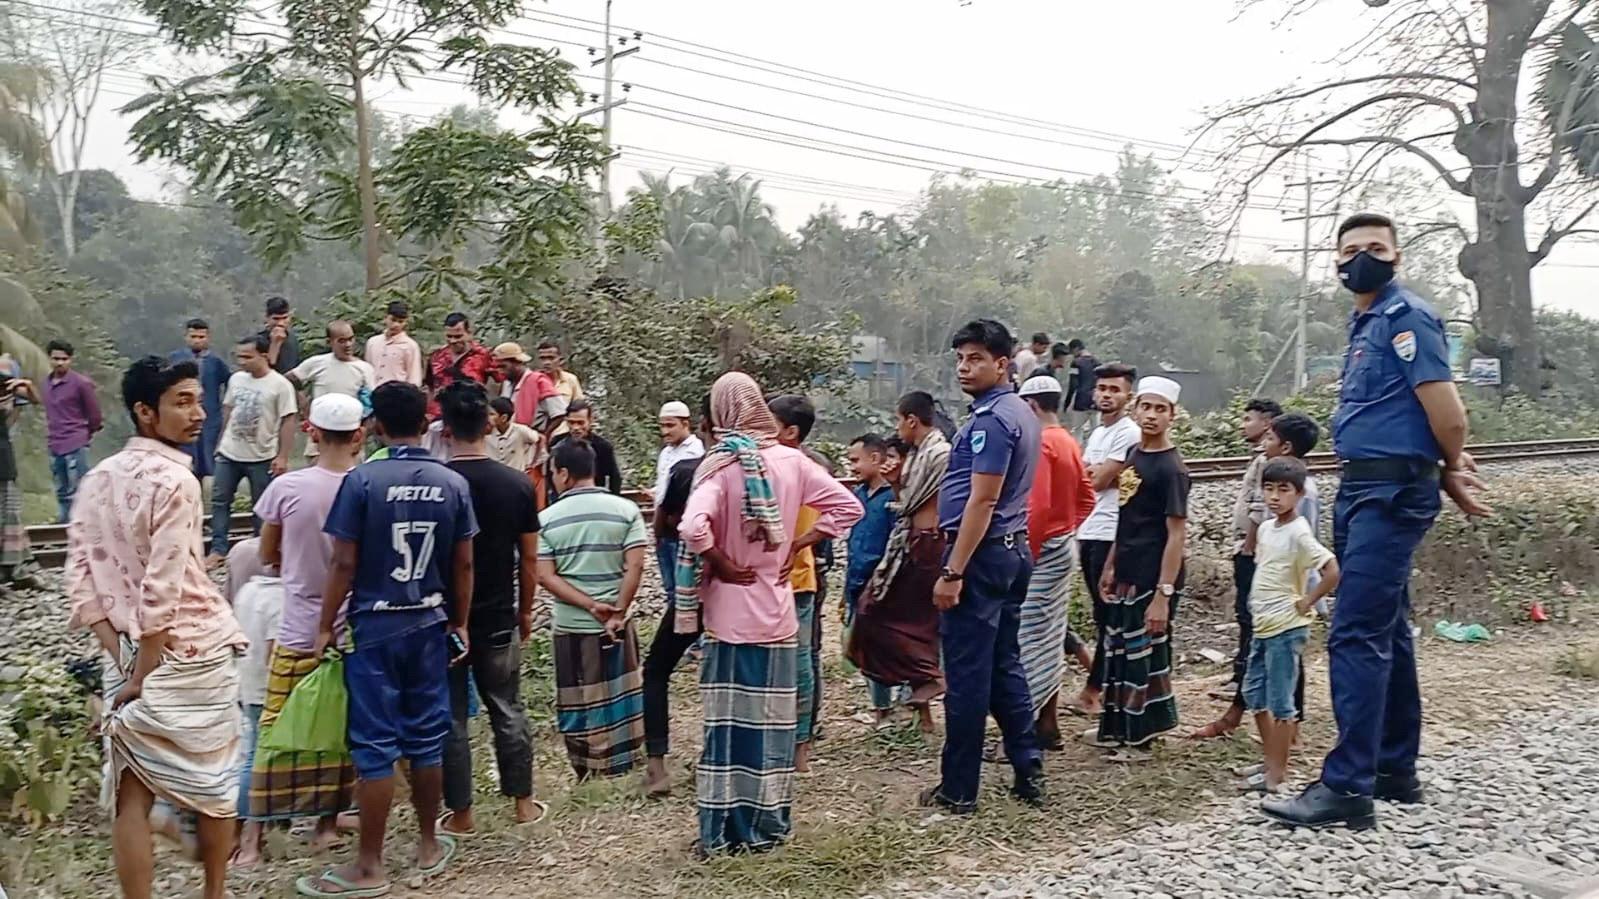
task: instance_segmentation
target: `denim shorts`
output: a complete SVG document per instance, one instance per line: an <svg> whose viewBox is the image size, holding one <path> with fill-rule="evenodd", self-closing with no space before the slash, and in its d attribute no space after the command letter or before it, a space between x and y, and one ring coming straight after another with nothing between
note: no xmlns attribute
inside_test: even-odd
<svg viewBox="0 0 1599 899"><path fill-rule="evenodd" d="M1265 638L1253 638L1242 690L1246 708L1251 712L1267 711L1278 721L1294 720L1298 713L1294 695L1302 654L1309 637L1310 627L1302 626Z"/></svg>

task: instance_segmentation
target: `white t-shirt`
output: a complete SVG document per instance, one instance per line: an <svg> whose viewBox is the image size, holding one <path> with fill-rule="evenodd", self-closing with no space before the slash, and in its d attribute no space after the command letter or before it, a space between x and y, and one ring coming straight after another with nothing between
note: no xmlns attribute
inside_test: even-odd
<svg viewBox="0 0 1599 899"><path fill-rule="evenodd" d="M1037 355L1029 348L1025 348L1014 353L1013 361L1017 369L1016 374L1018 381L1024 381L1030 377L1040 364Z"/></svg>
<svg viewBox="0 0 1599 899"><path fill-rule="evenodd" d="M658 502L664 497L671 470L678 462L686 459L702 457L705 453L703 443L697 435L692 434L678 444L662 446L658 458L656 477L653 487L654 502Z"/></svg>
<svg viewBox="0 0 1599 899"><path fill-rule="evenodd" d="M284 587L280 578L264 575L255 575L240 589L234 600L234 614L250 643L239 666L240 702L246 705L263 705L266 698L269 660L268 647L278 634L284 603Z"/></svg>
<svg viewBox="0 0 1599 899"><path fill-rule="evenodd" d="M1125 415L1109 426L1101 425L1095 428L1088 439L1083 455L1085 467L1105 461L1126 462L1131 451L1140 444L1140 429L1129 416ZM1096 503L1093 512L1077 528L1077 540L1115 541L1118 519L1118 486L1113 482L1111 486L1096 493Z"/></svg>
<svg viewBox="0 0 1599 899"><path fill-rule="evenodd" d="M1250 603L1255 638L1267 638L1311 623L1314 616L1300 615L1293 605L1306 594L1309 573L1318 571L1334 554L1317 540L1305 518L1298 515L1286 525L1280 525L1274 516L1259 525L1255 556L1256 568L1250 594Z"/></svg>
<svg viewBox="0 0 1599 899"><path fill-rule="evenodd" d="M365 360L353 358L348 361L338 360L331 352L308 357L290 372L307 388L313 400L327 394L342 394L357 398L362 388L374 389L376 385L375 369Z"/></svg>
<svg viewBox="0 0 1599 899"><path fill-rule="evenodd" d="M218 444L218 453L233 461L251 463L271 460L279 454L279 430L282 418L298 411L297 400L293 386L283 375L271 370L263 377L257 378L245 371L237 371L230 377L223 399L224 406L231 408L226 426Z"/></svg>

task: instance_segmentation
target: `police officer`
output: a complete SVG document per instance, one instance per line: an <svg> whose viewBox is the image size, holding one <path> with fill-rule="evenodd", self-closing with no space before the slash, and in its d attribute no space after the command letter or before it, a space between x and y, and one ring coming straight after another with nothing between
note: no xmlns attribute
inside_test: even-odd
<svg viewBox="0 0 1599 899"><path fill-rule="evenodd" d="M1042 438L1039 421L1013 390L1009 376L1015 340L1004 326L986 318L966 324L951 340L958 357L957 374L962 390L973 398L970 421L956 435L938 500L938 522L947 542L945 565L932 597L939 610L947 689L945 699L946 729L941 782L921 793L920 803L967 815L975 811L981 773L984 733L989 712L998 720L1015 774L1014 795L1032 805L1043 803L1043 763L1034 733L1031 703L1018 648L1019 614L1033 566L1026 538L1028 498Z"/></svg>
<svg viewBox="0 0 1599 899"><path fill-rule="evenodd" d="M1324 763L1321 779L1297 797L1264 801L1264 812L1285 823L1298 826L1368 828L1375 824L1373 798L1412 803L1423 797L1414 769L1420 741L1421 708L1410 622L1409 575L1413 553L1441 508L1440 488L1468 515L1490 514L1474 495L1482 487L1466 445L1466 414L1452 379L1441 318L1394 277L1402 258L1393 221L1380 215L1358 214L1342 222L1337 233L1337 267L1342 285L1356 296L1332 437L1342 473L1334 511L1335 551L1343 574L1328 641L1331 694L1340 737Z"/></svg>

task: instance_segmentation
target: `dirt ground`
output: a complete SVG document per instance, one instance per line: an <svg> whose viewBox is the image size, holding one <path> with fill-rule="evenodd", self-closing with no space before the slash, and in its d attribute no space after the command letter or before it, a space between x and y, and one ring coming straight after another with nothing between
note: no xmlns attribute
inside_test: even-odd
<svg viewBox="0 0 1599 899"><path fill-rule="evenodd" d="M1113 765L1100 752L1076 740L1046 758L1051 797L1044 810L1029 810L1006 797L1010 770L989 766L980 812L963 820L915 808L914 795L937 777L939 736L923 737L911 726L880 732L853 717L869 709L865 690L838 660L836 616L828 622L823 738L817 745L816 772L797 781L794 838L774 853L695 863L687 851L695 833L691 766L699 745L699 711L693 670L679 670L672 695L674 796L661 802L641 798L638 776L576 786L553 728L548 645L535 642L526 662L538 748L536 789L551 811L538 825L514 826L507 801L495 795L486 718L475 720L480 836L466 844L449 873L425 885L407 881L413 829L408 808L392 818L388 858L396 896L665 897L841 896L903 889L936 881L959 883L982 872L1024 869L1035 859L1065 852L1139 825L1181 819L1231 791L1228 767L1253 759L1259 749L1245 732L1207 743L1168 739L1143 765ZM1437 753L1495 727L1508 709L1558 703L1572 648L1599 640L1599 626L1585 621L1503 630L1489 644L1457 645L1424 635L1420 652L1426 723L1423 752ZM89 808L67 824L4 845L23 882L11 885L14 896L103 896L114 894L107 825ZM1206 722L1225 706L1204 693L1227 679L1228 667L1194 660L1202 647L1230 653L1235 637L1221 609L1194 607L1177 624L1179 704L1186 728ZM233 896L291 896L294 877L344 858L349 850L315 858L285 832L269 839L270 861L259 870L230 878ZM1307 661L1310 690L1302 765L1313 772L1333 736L1320 638ZM200 871L170 851L158 858L157 896L195 896ZM1062 729L1078 734L1093 722L1073 718ZM1076 670L1069 673L1069 690L1082 682Z"/></svg>

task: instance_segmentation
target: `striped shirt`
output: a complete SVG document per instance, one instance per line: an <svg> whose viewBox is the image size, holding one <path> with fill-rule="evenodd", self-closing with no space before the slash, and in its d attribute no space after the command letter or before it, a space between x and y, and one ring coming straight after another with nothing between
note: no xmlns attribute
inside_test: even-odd
<svg viewBox="0 0 1599 899"><path fill-rule="evenodd" d="M541 558L552 559L559 576L597 602L615 605L622 585L625 550L651 545L638 504L597 487L585 487L566 492L540 515L539 551ZM557 633L595 634L604 631L603 626L588 612L563 602L554 603L554 628Z"/></svg>

